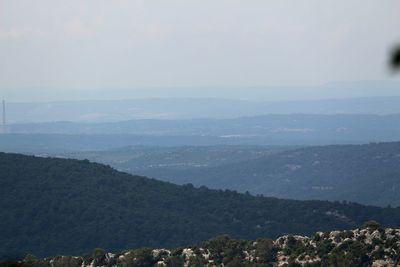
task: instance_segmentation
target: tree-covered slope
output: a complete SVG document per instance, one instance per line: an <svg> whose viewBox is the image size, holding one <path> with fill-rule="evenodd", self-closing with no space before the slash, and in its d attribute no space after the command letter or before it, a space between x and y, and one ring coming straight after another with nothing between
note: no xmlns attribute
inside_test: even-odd
<svg viewBox="0 0 400 267"><path fill-rule="evenodd" d="M180 186L118 172L109 167L85 161L46 158L0 153L0 255L18 255L29 252L40 256L60 254L77 254L99 247L113 251L139 247L172 247L191 244L208 239L219 234L229 234L236 238L253 239L266 236L272 238L285 233L309 234L315 231L352 228L369 219L379 220L385 226L398 226L400 222L400 209L369 207L353 204L344 204L316 201L294 201L271 198L255 197L230 191L212 190L205 188L196 189L190 186Z"/></svg>
<svg viewBox="0 0 400 267"><path fill-rule="evenodd" d="M243 192L248 191L255 194L302 200L309 199L349 201L372 205L387 206L387 205L400 206L400 142L391 142L389 143L376 143L360 145L338 145L309 147L286 151L268 156L263 156L257 159L231 164L223 165L210 168L194 168L182 170L159 168L140 170L140 174L173 182L178 184L189 183L196 185L205 185L209 187L236 190Z"/></svg>

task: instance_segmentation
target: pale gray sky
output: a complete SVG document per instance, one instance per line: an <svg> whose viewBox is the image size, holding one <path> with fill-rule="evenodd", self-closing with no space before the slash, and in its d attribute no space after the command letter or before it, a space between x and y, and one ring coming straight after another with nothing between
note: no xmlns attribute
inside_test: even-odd
<svg viewBox="0 0 400 267"><path fill-rule="evenodd" d="M400 0L275 0L45 0L0 0L0 89L3 95L20 94L27 98L26 92L35 95L35 90L63 90L124 88L169 87L268 86L279 85L302 86L323 84L332 81L373 80L393 79L387 68L388 52L393 45L400 42Z"/></svg>

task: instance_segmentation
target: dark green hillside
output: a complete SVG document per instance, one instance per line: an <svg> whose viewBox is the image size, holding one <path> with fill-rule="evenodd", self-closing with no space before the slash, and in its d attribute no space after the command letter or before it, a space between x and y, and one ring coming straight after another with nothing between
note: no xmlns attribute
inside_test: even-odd
<svg viewBox="0 0 400 267"><path fill-rule="evenodd" d="M262 194L275 197L305 200L316 199L334 201L349 201L372 205L385 206L389 205L400 206L400 142L392 142L390 143L376 143L361 145L339 145L308 147L285 151L256 159L243 162L218 166L210 168L194 168L183 170L160 168L154 169L140 170L140 174L180 184L189 183L196 185L205 185L212 188L220 188L236 190L243 192L248 191L255 194Z"/></svg>
<svg viewBox="0 0 400 267"><path fill-rule="evenodd" d="M237 238L255 239L261 237L274 237L286 233L309 234L318 230L353 228L369 219L376 219L386 226L398 226L400 222L400 209L385 209L354 204L344 204L315 201L293 201L270 198L255 197L230 191L220 191L203 188L196 189L191 186L180 186L118 172L109 167L85 161L46 158L0 153L0 255L18 255L28 252L38 255L77 254L99 247L113 251L139 247L172 247L195 243L225 233Z"/></svg>

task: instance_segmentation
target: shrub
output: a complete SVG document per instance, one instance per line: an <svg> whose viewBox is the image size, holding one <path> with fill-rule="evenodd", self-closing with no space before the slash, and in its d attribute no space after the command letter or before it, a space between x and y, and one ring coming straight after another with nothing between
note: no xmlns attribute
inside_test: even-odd
<svg viewBox="0 0 400 267"><path fill-rule="evenodd" d="M362 225L361 229L362 228L363 229L367 229L376 230L380 228L380 224L377 222L373 220L371 220L366 222Z"/></svg>

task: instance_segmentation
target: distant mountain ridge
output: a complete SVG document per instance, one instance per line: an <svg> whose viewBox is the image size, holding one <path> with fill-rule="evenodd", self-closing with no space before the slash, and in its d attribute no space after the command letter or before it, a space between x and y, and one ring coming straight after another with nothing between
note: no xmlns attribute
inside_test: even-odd
<svg viewBox="0 0 400 267"><path fill-rule="evenodd" d="M137 169L136 173L180 184L191 183L198 186L205 185L213 188L237 190L241 192L249 191L254 194L262 194L275 197L306 200L315 199L335 201L341 201L346 200L365 204L385 206L389 205L400 206L400 142L392 142L388 143L375 143L359 145L339 145L308 147L300 148L262 156L256 159L210 167L203 167L180 169L163 167L143 169Z"/></svg>
<svg viewBox="0 0 400 267"><path fill-rule="evenodd" d="M229 234L236 238L252 239L266 236L274 238L285 233L302 234L310 234L316 231L353 228L370 219L378 220L385 226L398 226L400 219L400 208L385 208L317 201L297 201L258 197L231 191L211 190L204 188L194 188L190 185L180 186L119 172L104 165L84 161L37 157L0 153L0 255L4 256L21 255L28 252L41 256L61 254L76 254L98 247L113 251L139 247L176 247L203 241L220 234Z"/></svg>
<svg viewBox="0 0 400 267"><path fill-rule="evenodd" d="M345 114L328 115L308 114L271 114L262 116L244 117L229 119L157 120L134 120L104 123L84 123L62 122L26 124L11 124L7 126L7 134L56 134L79 135L136 135L156 138L180 136L196 139L212 138L221 144L226 143L264 145L317 145L326 144L382 142L397 141L400 135L400 114L387 115Z"/></svg>
<svg viewBox="0 0 400 267"><path fill-rule="evenodd" d="M226 119L247 116L257 116L269 114L365 114L386 115L400 113L400 96L383 96L379 97L334 98L315 100L281 101L257 101L217 98L158 98L114 100L94 100L25 103L7 103L7 115L9 123L37 123L62 121L85 122L110 122L141 119L197 119L201 118L220 119ZM327 87L328 91L336 89Z"/></svg>

